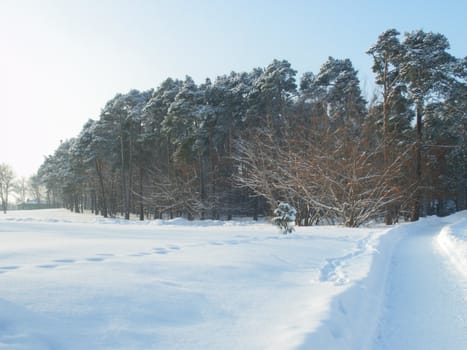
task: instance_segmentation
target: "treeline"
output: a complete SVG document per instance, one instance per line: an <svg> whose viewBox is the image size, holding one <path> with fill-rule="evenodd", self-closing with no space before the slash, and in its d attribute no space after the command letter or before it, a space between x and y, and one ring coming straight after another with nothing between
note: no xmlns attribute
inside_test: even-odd
<svg viewBox="0 0 467 350"><path fill-rule="evenodd" d="M89 120L77 137L61 143L53 155L46 158L38 173L47 191L47 199L51 205L63 205L75 211L89 209L104 216L122 215L128 219L132 213L151 218L174 217L228 219L238 215L269 215L280 199L297 208L297 223L303 225L314 224L324 220L357 226L371 219L384 217L389 225L402 216L415 220L426 214L444 214L466 208L466 175L467 61L448 54L449 44L444 35L416 30L402 36L395 30L388 30L380 35L368 52L373 58L378 89L371 101L365 101L356 72L350 60L329 58L317 74L305 73L297 82L297 73L287 61L275 60L267 67L241 73L233 72L198 85L188 76L183 80L167 78L157 89L141 92L136 90L117 95L106 104L97 120Z"/></svg>
<svg viewBox="0 0 467 350"><path fill-rule="evenodd" d="M41 202L43 189L42 179L35 175L27 179L23 177L18 178L10 165L5 163L0 163L0 200L1 210L4 214L10 209L14 208L23 209L32 209L47 208L51 206L51 203ZM30 195L35 199L31 202L28 197ZM14 203L10 202L11 195L13 195Z"/></svg>

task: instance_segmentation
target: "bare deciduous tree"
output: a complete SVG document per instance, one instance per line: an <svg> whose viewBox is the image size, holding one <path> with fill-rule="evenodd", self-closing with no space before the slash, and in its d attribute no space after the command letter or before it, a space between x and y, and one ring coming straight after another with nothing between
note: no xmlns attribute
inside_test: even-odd
<svg viewBox="0 0 467 350"><path fill-rule="evenodd" d="M306 225L323 219L336 221L351 227L357 227L373 218L381 217L389 204L401 201L403 192L392 179L398 177L409 149L401 153L391 163L386 165L383 160L383 146L379 145L370 150L365 140L344 129L339 129L334 132L322 131L311 137L294 136L293 141L284 142L280 145L275 144L267 131L263 131L261 137L240 142L239 147L241 152L238 160L242 167L241 175L236 179L240 185L251 189L258 195L267 199L271 207L280 200L289 202L297 208L297 224Z"/></svg>
<svg viewBox="0 0 467 350"><path fill-rule="evenodd" d="M3 212L6 213L8 208L8 198L10 193L13 189L13 182L15 178L14 172L10 166L6 164L2 163L0 166L0 198Z"/></svg>

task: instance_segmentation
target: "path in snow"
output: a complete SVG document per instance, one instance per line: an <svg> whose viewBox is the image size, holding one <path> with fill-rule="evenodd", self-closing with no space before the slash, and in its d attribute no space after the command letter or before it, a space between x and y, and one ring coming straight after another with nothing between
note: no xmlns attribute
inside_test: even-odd
<svg viewBox="0 0 467 350"><path fill-rule="evenodd" d="M454 268L447 257L437 247L436 238L443 226L439 221L432 221L428 219L425 224L415 226L413 232L409 232L400 242L394 252L388 278L384 309L373 346L374 350L395 349L402 350L407 349L414 350L421 349L425 350L434 349L465 349L467 342L467 281Z"/></svg>

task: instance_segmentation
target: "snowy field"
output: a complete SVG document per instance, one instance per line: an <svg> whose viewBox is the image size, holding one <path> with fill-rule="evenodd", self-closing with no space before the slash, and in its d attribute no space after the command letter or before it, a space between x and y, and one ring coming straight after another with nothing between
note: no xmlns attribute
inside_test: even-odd
<svg viewBox="0 0 467 350"><path fill-rule="evenodd" d="M113 349L445 349L466 349L467 343L467 211L443 219L429 218L416 223L396 226L352 229L335 226L298 228L292 235L284 236L271 224L246 221L227 222L207 221L190 222L182 220L144 222L103 219L90 215L74 214L65 210L14 211L0 217L0 349ZM423 289L442 282L440 296L421 298L416 293L424 293ZM424 315L423 309L441 310L443 328L437 320L438 314ZM432 336L426 336L426 330L437 326ZM437 341L444 338L444 348Z"/></svg>

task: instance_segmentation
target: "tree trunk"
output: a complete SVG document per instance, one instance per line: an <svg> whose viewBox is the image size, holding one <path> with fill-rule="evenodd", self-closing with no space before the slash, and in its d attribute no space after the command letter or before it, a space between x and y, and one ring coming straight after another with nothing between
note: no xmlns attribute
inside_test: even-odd
<svg viewBox="0 0 467 350"><path fill-rule="evenodd" d="M411 221L415 221L419 220L420 216L421 206L421 198L422 166L422 125L423 103L420 96L416 103L416 140L415 149L416 155L415 159L416 175L415 182L416 180L416 188L414 198L413 206L411 216Z"/></svg>
<svg viewBox="0 0 467 350"><path fill-rule="evenodd" d="M96 159L95 161L96 171L98 176L101 193L102 202L101 205L101 211L104 218L108 218L108 212L107 207L106 196L103 177L102 170L103 172L103 167L102 162Z"/></svg>
<svg viewBox="0 0 467 350"><path fill-rule="evenodd" d="M388 60L386 56L385 60L383 76L383 139L383 155L384 169L387 169L390 162L389 161L388 127L389 119L389 94L388 67ZM386 225L391 225L394 223L393 212L393 204L387 204L384 210L384 220ZM386 180L391 182L391 179Z"/></svg>
<svg viewBox="0 0 467 350"><path fill-rule="evenodd" d="M139 187L139 220L142 221L144 220L144 211L143 192L143 172L142 157L141 152L140 150L140 155L139 174L139 182L140 180Z"/></svg>
<svg viewBox="0 0 467 350"><path fill-rule="evenodd" d="M125 149L124 147L123 130L123 123L121 120L120 125L120 149L121 171L121 178L122 198L123 206L122 210L125 220L129 220L129 203L127 183L126 177L125 162L125 157L124 153Z"/></svg>

